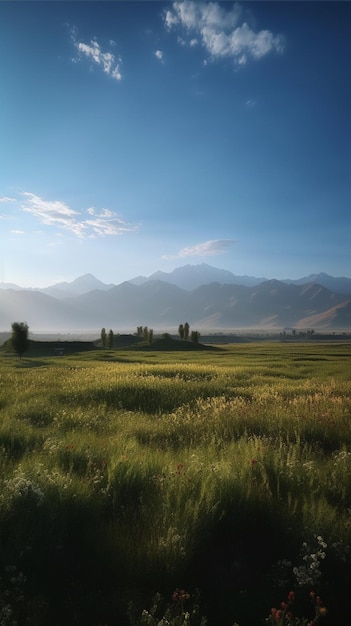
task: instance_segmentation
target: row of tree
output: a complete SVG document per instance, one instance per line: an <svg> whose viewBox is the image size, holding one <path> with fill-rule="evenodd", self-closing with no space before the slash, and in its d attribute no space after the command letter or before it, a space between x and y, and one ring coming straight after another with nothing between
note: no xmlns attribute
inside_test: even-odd
<svg viewBox="0 0 351 626"><path fill-rule="evenodd" d="M114 334L112 329L110 329L108 333L106 333L106 329L102 327L101 332L101 336L100 334L101 339L102 347L112 349L113 345Z"/></svg>
<svg viewBox="0 0 351 626"><path fill-rule="evenodd" d="M14 322L12 325L11 344L15 352L21 357L23 353L27 351L30 344L28 336L29 331L28 324L21 322ZM193 331L190 333L190 327L187 322L184 324L179 324L178 333L181 340L188 340L190 336L191 340L196 343L197 343L201 334L197 331ZM105 328L102 328L100 336L102 347L112 349L114 338L114 334L112 329L107 333ZM151 345L153 341L154 331L146 326L137 326L137 337L143 337L146 342Z"/></svg>
<svg viewBox="0 0 351 626"><path fill-rule="evenodd" d="M137 329L137 336L141 338L143 337L146 342L151 345L153 341L153 337L154 333L153 329L150 329L146 326L138 326Z"/></svg>
<svg viewBox="0 0 351 626"><path fill-rule="evenodd" d="M191 341L195 342L193 343L198 343L198 342L200 335L199 331L193 330L190 335L190 332L190 327L188 322L183 323L185 324L180 324L178 328L178 333L180 337L181 340L188 340L190 336Z"/></svg>
<svg viewBox="0 0 351 626"><path fill-rule="evenodd" d="M178 328L178 333L181 340L188 341L190 336L191 341L197 343L201 334L195 330L190 333L190 327L188 322L183 323L185 324L180 324ZM137 326L137 336L144 339L144 340L151 345L153 341L154 331L146 326ZM165 338L170 338L170 333L164 333L163 336Z"/></svg>
<svg viewBox="0 0 351 626"><path fill-rule="evenodd" d="M194 330L190 332L190 327L188 322L183 323L185 324L180 324L178 328L178 333L181 340L189 341L189 337L194 343L198 343L200 336L199 331ZM153 343L154 336L154 332L152 328L148 328L148 326L137 326L137 331L136 333L137 337L145 339L143 340L150 345ZM101 334L101 341L102 347L111 349L113 346L113 341L114 335L112 329L109 330L108 334L106 333L106 329L102 327ZM168 338L170 337L169 333L164 333L163 337Z"/></svg>

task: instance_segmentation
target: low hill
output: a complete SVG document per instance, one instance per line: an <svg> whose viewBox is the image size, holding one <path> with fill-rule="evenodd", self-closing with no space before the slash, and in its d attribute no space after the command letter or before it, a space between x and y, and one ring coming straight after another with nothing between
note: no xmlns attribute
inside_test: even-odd
<svg viewBox="0 0 351 626"><path fill-rule="evenodd" d="M170 338L162 338L154 340L152 344L148 344L144 343L138 345L136 344L130 346L129 349L147 351L195 351L212 350L216 350L221 349L214 346L197 343L190 341L181 340Z"/></svg>

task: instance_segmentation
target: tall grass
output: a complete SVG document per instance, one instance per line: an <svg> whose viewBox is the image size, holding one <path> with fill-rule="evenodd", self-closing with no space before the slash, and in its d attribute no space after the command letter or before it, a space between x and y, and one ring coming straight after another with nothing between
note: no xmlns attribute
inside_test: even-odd
<svg viewBox="0 0 351 626"><path fill-rule="evenodd" d="M328 547L323 573L316 583L325 592L335 615L342 615L345 590L350 581L351 431L350 345L237 345L212 353L161 353L111 352L107 362L100 360L101 351L57 359L43 358L39 365L33 360L2 357L0 364L0 455L1 479L0 512L0 551L3 589L0 593L0 615L9 595L7 567L22 572L21 602L13 601L10 607L19 624L128 624L126 608L130 599L145 601L157 590L170 593L176 586L200 587L213 625L231 624L235 617L242 625L258 623L283 580L285 585L300 584L292 572L299 564L301 546L321 535ZM292 565L280 578L276 573L285 561Z"/></svg>

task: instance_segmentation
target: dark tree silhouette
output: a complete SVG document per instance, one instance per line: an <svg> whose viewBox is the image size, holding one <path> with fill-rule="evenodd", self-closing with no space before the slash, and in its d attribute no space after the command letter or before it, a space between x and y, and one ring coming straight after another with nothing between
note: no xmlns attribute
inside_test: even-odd
<svg viewBox="0 0 351 626"><path fill-rule="evenodd" d="M14 350L19 356L21 358L22 354L29 349L29 344L28 333L29 329L27 324L23 322L19 323L19 322L12 323L12 328L11 343Z"/></svg>
<svg viewBox="0 0 351 626"><path fill-rule="evenodd" d="M200 335L200 332L198 331L192 331L191 334L191 341L195 343L198 343Z"/></svg>
<svg viewBox="0 0 351 626"><path fill-rule="evenodd" d="M102 347L106 349L107 337L105 328L102 328L101 333L101 339Z"/></svg>
<svg viewBox="0 0 351 626"><path fill-rule="evenodd" d="M178 328L178 333L180 337L181 340L185 339L184 338L184 325L182 324L180 324Z"/></svg>
<svg viewBox="0 0 351 626"><path fill-rule="evenodd" d="M184 339L187 340L188 340L189 336L190 327L187 321L184 325Z"/></svg>
<svg viewBox="0 0 351 626"><path fill-rule="evenodd" d="M108 335L108 348L111 349L112 349L113 345L114 334L112 329L110 329Z"/></svg>

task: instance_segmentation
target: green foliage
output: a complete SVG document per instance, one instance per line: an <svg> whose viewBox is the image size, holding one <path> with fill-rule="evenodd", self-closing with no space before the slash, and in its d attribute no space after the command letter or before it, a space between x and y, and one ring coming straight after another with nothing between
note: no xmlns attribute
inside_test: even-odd
<svg viewBox="0 0 351 626"><path fill-rule="evenodd" d="M37 626L71 623L127 625L127 602L132 599L141 610L135 614L136 621L157 588L163 595L176 584L201 589L209 624L231 624L235 618L243 626L255 624L294 586L309 592L309 584L325 598L330 614L336 614L335 623L342 623L343 615L337 613L350 584L351 427L350 344L257 344L229 346L218 352L183 352L171 353L118 351L111 353L111 360L103 361L101 350L58 358L27 359L22 363L7 354L0 357L0 567L15 566L27 580L21 589L21 610ZM167 606L162 605L156 619L164 617ZM303 605L297 615L310 615Z"/></svg>
<svg viewBox="0 0 351 626"><path fill-rule="evenodd" d="M11 341L12 347L17 354L21 357L23 353L29 349L29 342L28 335L29 329L27 324L23 322L20 323L15 321L12 325L12 330Z"/></svg>
<svg viewBox="0 0 351 626"><path fill-rule="evenodd" d="M193 343L198 343L200 336L200 332L198 331L194 331L194 329L191 333L191 341L195 342Z"/></svg>
<svg viewBox="0 0 351 626"><path fill-rule="evenodd" d="M109 349L112 349L113 345L114 338L114 334L112 329L110 329L108 335L107 340L107 344Z"/></svg>
<svg viewBox="0 0 351 626"><path fill-rule="evenodd" d="M103 348L106 348L107 340L106 329L104 328L102 328L101 333L101 344Z"/></svg>
<svg viewBox="0 0 351 626"><path fill-rule="evenodd" d="M189 337L190 327L188 322L185 322L184 327L184 339L187 340L188 340Z"/></svg>

